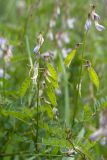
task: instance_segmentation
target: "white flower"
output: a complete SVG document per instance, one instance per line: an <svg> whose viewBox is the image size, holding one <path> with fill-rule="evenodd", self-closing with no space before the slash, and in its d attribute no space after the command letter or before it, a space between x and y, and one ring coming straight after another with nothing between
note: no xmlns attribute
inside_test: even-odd
<svg viewBox="0 0 107 160"><path fill-rule="evenodd" d="M67 32L63 33L62 32L62 37L63 41L67 44L70 43L69 33Z"/></svg>
<svg viewBox="0 0 107 160"><path fill-rule="evenodd" d="M67 20L67 24L69 29L73 29L74 28L74 24L76 20L74 19L76 18L68 18Z"/></svg>
<svg viewBox="0 0 107 160"><path fill-rule="evenodd" d="M55 17L54 19L53 17L50 21L49 26L51 28L55 27L56 23Z"/></svg>
<svg viewBox="0 0 107 160"><path fill-rule="evenodd" d="M86 21L85 26L85 30L88 31L91 27L92 23L90 19L88 18Z"/></svg>
<svg viewBox="0 0 107 160"><path fill-rule="evenodd" d="M40 45L36 45L33 51L34 53L38 53L40 48Z"/></svg>
<svg viewBox="0 0 107 160"><path fill-rule="evenodd" d="M58 5L55 9L55 17L57 18L60 14L60 7Z"/></svg>
<svg viewBox="0 0 107 160"><path fill-rule="evenodd" d="M48 39L52 41L54 40L54 38L53 34L51 30L49 30L47 34Z"/></svg>
<svg viewBox="0 0 107 160"><path fill-rule="evenodd" d="M100 25L96 20L95 22L95 26L98 31L102 31L106 28L102 25Z"/></svg>

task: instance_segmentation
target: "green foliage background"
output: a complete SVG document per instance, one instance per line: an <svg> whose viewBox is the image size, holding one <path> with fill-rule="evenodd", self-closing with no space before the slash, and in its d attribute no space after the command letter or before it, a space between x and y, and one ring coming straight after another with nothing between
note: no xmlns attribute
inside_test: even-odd
<svg viewBox="0 0 107 160"><path fill-rule="evenodd" d="M82 78L82 94L79 100L77 108L75 108L77 99L76 89L79 73L80 58L82 50L81 45L77 52L75 59L69 69L65 68L61 50L58 46L56 40L50 42L47 37L47 33L49 29L49 22L53 14L56 3L54 0L25 0L26 6L25 10L23 14L17 8L17 4L18 0L0 0L0 36L8 39L9 43L13 45L14 49L10 67L5 70L11 76L9 79L5 79L5 94L3 88L3 78L0 78L0 160L29 160L38 159L47 160L47 159L78 160L84 158L78 153L70 157L65 154L65 152L74 147L67 140L68 128L70 128L72 134L71 138L74 146L79 148L81 152L86 155L86 159L95 160L107 159L107 147L100 144L100 141L94 142L89 139L90 135L99 125L99 113L107 105L107 89L106 85L107 79L107 74L106 70L107 66L107 51L106 39L107 29L102 32L98 32L93 26L90 30L87 37L85 51L85 58L90 60L99 77L100 83L100 87L98 91L95 88L89 78L88 72L84 68ZM40 107L39 120L39 136L38 140L39 152L35 151L36 132L37 126L36 121L37 115L35 107L30 108L29 106L32 96L34 93L34 87L31 82L31 78L29 77L30 65L29 59L31 58L34 63L35 57L33 50L36 43L36 38L39 32L42 32L45 40L40 52L45 52L48 50L57 50L57 55L53 62L58 75L59 85L61 91L61 95L57 96L57 107L59 111L59 116L58 120L54 120L52 110L49 104L44 104ZM54 34L60 31L69 32L70 38L70 43L63 46L66 47L73 48L75 44L83 41L84 24L87 18L87 15L90 9L90 4L95 4L97 7L97 11L101 17L101 22L106 28L107 24L107 0L101 0L96 1L88 0L61 0L57 3L60 3L61 14L59 16L57 20L56 25L52 30ZM74 29L63 28L62 21L68 17L75 18L76 20ZM76 117L75 124L72 126L74 110L77 112ZM0 68L3 68L3 60L0 58ZM65 121L69 122L68 126L65 125Z"/></svg>

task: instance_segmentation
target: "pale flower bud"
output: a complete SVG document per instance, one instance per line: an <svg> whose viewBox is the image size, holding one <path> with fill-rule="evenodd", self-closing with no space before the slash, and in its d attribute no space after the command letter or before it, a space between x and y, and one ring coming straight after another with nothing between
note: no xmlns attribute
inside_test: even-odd
<svg viewBox="0 0 107 160"><path fill-rule="evenodd" d="M89 13L88 18L86 21L85 26L85 31L88 31L91 27L92 23L91 20L90 15Z"/></svg>
<svg viewBox="0 0 107 160"><path fill-rule="evenodd" d="M102 25L100 25L96 20L95 22L95 26L98 31L102 31L106 28Z"/></svg>
<svg viewBox="0 0 107 160"><path fill-rule="evenodd" d="M40 48L40 45L36 45L33 51L34 53L38 53Z"/></svg>

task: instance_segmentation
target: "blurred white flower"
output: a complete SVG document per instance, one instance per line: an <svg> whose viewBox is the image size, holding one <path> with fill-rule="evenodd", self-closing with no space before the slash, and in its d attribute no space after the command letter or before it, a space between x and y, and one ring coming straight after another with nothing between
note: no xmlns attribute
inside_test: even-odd
<svg viewBox="0 0 107 160"><path fill-rule="evenodd" d="M62 48L63 44L63 42L67 44L70 43L69 33L67 32L62 32L64 33L60 32L57 32L55 37L57 41L58 46L61 48Z"/></svg>
<svg viewBox="0 0 107 160"><path fill-rule="evenodd" d="M4 71L1 67L0 69L0 78L3 78L4 74ZM6 73L5 74L5 79L11 78L10 77L10 75Z"/></svg>
<svg viewBox="0 0 107 160"><path fill-rule="evenodd" d="M5 38L1 37L0 38L0 58L4 58L5 62L5 63L8 67L10 65L10 61L13 56L13 46L11 46Z"/></svg>
<svg viewBox="0 0 107 160"><path fill-rule="evenodd" d="M26 8L26 4L25 0L19 0L17 1L16 2L16 7L18 14L23 15L25 14Z"/></svg>
<svg viewBox="0 0 107 160"><path fill-rule="evenodd" d="M5 38L1 37L0 38L0 49L4 50L6 46L7 40Z"/></svg>
<svg viewBox="0 0 107 160"><path fill-rule="evenodd" d="M98 31L102 31L106 28L102 25L100 25L96 20L95 22L95 26Z"/></svg>
<svg viewBox="0 0 107 160"><path fill-rule="evenodd" d="M5 49L6 51L6 46L7 40L5 38L1 37L0 38L0 58L2 58L4 54Z"/></svg>
<svg viewBox="0 0 107 160"><path fill-rule="evenodd" d="M71 48L65 49L67 48L62 48L62 52L63 58L67 58L65 57L70 53L72 49Z"/></svg>
<svg viewBox="0 0 107 160"><path fill-rule="evenodd" d="M55 27L56 23L56 21L54 17L50 20L49 27L51 28Z"/></svg>
<svg viewBox="0 0 107 160"><path fill-rule="evenodd" d="M55 9L55 17L57 18L60 14L60 7L58 5Z"/></svg>
<svg viewBox="0 0 107 160"><path fill-rule="evenodd" d="M68 32L64 32L63 34L62 32L62 37L63 41L67 44L70 43L69 33Z"/></svg>
<svg viewBox="0 0 107 160"><path fill-rule="evenodd" d="M48 39L52 41L54 40L54 36L51 30L49 30L47 34Z"/></svg>
<svg viewBox="0 0 107 160"><path fill-rule="evenodd" d="M0 78L4 77L3 76L3 72L4 73L3 69L0 68Z"/></svg>
<svg viewBox="0 0 107 160"><path fill-rule="evenodd" d="M55 49L56 50L51 51L54 59L55 58L56 58L58 53L59 52Z"/></svg>
<svg viewBox="0 0 107 160"><path fill-rule="evenodd" d="M62 39L62 32L57 32L55 36L57 43L60 48L63 46Z"/></svg>
<svg viewBox="0 0 107 160"><path fill-rule="evenodd" d="M69 29L73 29L74 28L74 24L76 20L75 18L68 18L67 20L67 24Z"/></svg>

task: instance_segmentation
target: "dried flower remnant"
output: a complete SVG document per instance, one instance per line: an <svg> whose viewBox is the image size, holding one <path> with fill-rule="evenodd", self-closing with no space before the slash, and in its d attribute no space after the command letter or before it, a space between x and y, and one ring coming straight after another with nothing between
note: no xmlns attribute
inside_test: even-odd
<svg viewBox="0 0 107 160"><path fill-rule="evenodd" d="M85 60L85 64L82 66L89 68L91 67L91 62L89 60Z"/></svg>
<svg viewBox="0 0 107 160"><path fill-rule="evenodd" d="M43 45L44 41L44 39L42 33L40 32L37 38L38 43L41 47Z"/></svg>
<svg viewBox="0 0 107 160"><path fill-rule="evenodd" d="M90 139L94 141L99 140L101 139L101 143L104 144L106 143L107 141L107 108L105 109L101 112L100 117L99 123L100 125L98 129L90 136ZM105 143L104 142L105 139Z"/></svg>

